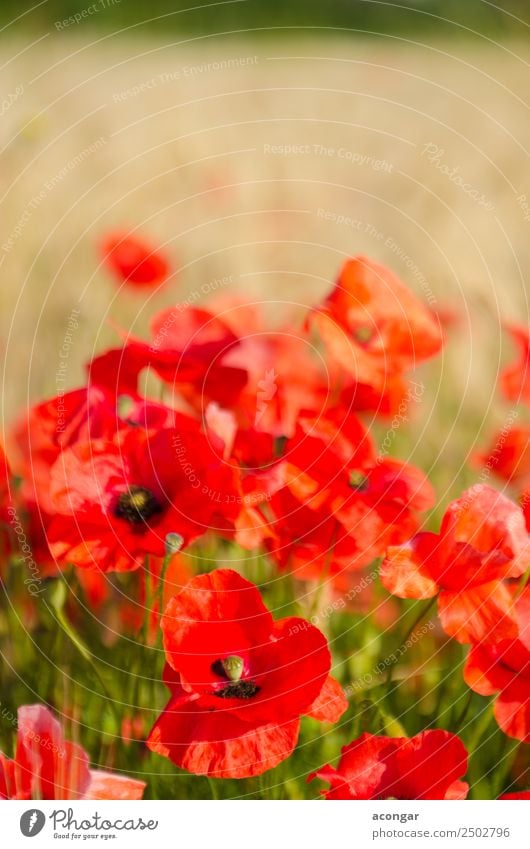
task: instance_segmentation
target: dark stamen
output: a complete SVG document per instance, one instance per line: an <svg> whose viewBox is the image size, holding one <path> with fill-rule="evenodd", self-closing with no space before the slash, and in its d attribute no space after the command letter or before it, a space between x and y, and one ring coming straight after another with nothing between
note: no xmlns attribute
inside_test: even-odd
<svg viewBox="0 0 530 849"><path fill-rule="evenodd" d="M145 522L154 515L162 512L162 507L157 499L149 489L142 487L133 485L125 492L121 494L116 505L114 512L116 516L125 520L134 525Z"/></svg>
<svg viewBox="0 0 530 849"><path fill-rule="evenodd" d="M212 694L220 698L235 698L244 700L252 698L259 692L261 688L251 681L245 680L241 680L229 684L222 689L214 691Z"/></svg>

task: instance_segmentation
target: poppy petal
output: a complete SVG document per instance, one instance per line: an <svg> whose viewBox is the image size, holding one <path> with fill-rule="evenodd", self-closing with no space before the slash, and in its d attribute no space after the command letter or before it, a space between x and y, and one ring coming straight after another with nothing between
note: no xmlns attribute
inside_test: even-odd
<svg viewBox="0 0 530 849"><path fill-rule="evenodd" d="M145 782L133 779L127 776L99 770L90 770L90 783L85 798L97 800L138 800L142 798L146 786Z"/></svg>
<svg viewBox="0 0 530 849"><path fill-rule="evenodd" d="M483 641L493 643L516 637L518 632L517 626L513 613L513 600L508 588L497 582L491 582L457 592L441 591L438 601L438 613L445 632L462 643L473 643Z"/></svg>
<svg viewBox="0 0 530 849"><path fill-rule="evenodd" d="M438 591L438 586L429 573L428 564L429 558L436 557L437 536L429 533L420 533L404 545L390 547L381 566L380 573L381 582L390 593L402 598L410 598L425 599L434 597Z"/></svg>
<svg viewBox="0 0 530 849"><path fill-rule="evenodd" d="M259 775L275 766L291 754L297 742L299 730L299 719L282 724L268 723L256 726L250 725L232 714L213 711L199 712L191 701L187 703L177 700L169 703L155 724L146 743L151 750L171 759L175 764L195 774L206 775L216 778L241 778Z"/></svg>
<svg viewBox="0 0 530 849"><path fill-rule="evenodd" d="M339 682L331 676L328 676L319 694L308 710L307 715L317 720L329 722L333 723L338 721L342 715L348 708L348 702L343 689Z"/></svg>

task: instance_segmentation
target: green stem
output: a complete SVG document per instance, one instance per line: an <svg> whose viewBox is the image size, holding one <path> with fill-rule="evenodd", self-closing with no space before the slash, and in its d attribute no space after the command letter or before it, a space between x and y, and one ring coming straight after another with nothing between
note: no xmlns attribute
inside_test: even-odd
<svg viewBox="0 0 530 849"><path fill-rule="evenodd" d="M452 731L455 733L460 729L466 717L471 706L474 694L473 690L469 689L467 695L463 708L457 718L452 724Z"/></svg>
<svg viewBox="0 0 530 849"><path fill-rule="evenodd" d="M309 619L319 612L318 611L323 591L326 585L330 573L334 550L337 541L338 531L338 523L335 529L334 529L326 559L316 587L314 599L309 612Z"/></svg>
<svg viewBox="0 0 530 849"><path fill-rule="evenodd" d="M219 796L217 790L217 788L215 784L215 780L208 777L207 778L207 779L211 794L213 800L219 800Z"/></svg>
<svg viewBox="0 0 530 849"><path fill-rule="evenodd" d="M429 599L427 604L422 607L418 615L414 619L411 625L401 639L399 644L398 649L405 644L414 632L417 626L432 608L436 601L436 595L433 598ZM397 664L390 664L387 671L386 680L387 685L390 685L392 681L393 667L397 665Z"/></svg>
<svg viewBox="0 0 530 849"><path fill-rule="evenodd" d="M45 600L44 602L45 606L50 614L55 616L56 620L68 638L85 660L89 666L100 685L103 693L114 716L116 723L116 733L119 734L120 728L120 717L117 711L112 697L94 661L93 656L89 649L75 631L73 627L66 617L63 610L57 607L52 610Z"/></svg>
<svg viewBox="0 0 530 849"><path fill-rule="evenodd" d="M478 744L491 722L493 717L492 710L492 703L490 703L479 716L479 720L476 725L474 733L467 747L470 752L472 752L476 749Z"/></svg>
<svg viewBox="0 0 530 849"><path fill-rule="evenodd" d="M423 606L418 615L414 619L412 624L402 638L400 645L404 645L413 633L416 627L432 608L436 602L436 596L432 597L434 598L429 599L427 604Z"/></svg>
<svg viewBox="0 0 530 849"><path fill-rule="evenodd" d="M518 753L519 749L522 745L521 740L511 739L507 743L506 752L499 762L495 775L495 797L502 793L505 789L505 785L510 774Z"/></svg>

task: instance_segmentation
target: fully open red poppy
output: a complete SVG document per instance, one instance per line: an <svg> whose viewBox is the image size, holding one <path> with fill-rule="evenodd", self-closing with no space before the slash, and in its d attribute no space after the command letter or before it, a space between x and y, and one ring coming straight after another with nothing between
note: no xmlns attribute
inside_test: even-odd
<svg viewBox="0 0 530 849"><path fill-rule="evenodd" d="M526 589L516 602L516 615L519 632L515 639L502 641L496 645L480 644L471 647L464 671L464 678L469 687L482 695L488 696L498 694L494 707L494 715L499 725L508 736L530 744L530 589Z"/></svg>
<svg viewBox="0 0 530 849"><path fill-rule="evenodd" d="M220 569L193 579L168 605L161 621L167 662L166 682L171 692L170 701L152 729L147 742L150 748L191 772L219 778L240 778L261 774L289 756L297 743L301 715L310 715L320 720L336 721L348 706L341 688L329 675L331 659L326 640L322 633L303 619L291 617L274 622L256 587L232 570Z"/></svg>
<svg viewBox="0 0 530 849"><path fill-rule="evenodd" d="M100 243L100 252L106 264L117 279L137 287L151 287L160 285L166 280L170 272L169 262L161 251L138 236L120 231L107 234Z"/></svg>
<svg viewBox="0 0 530 849"><path fill-rule="evenodd" d="M234 470L222 463L195 420L183 415L175 415L175 428L162 429L152 434L139 427L130 429L118 441L96 440L76 444L62 452L51 469L51 496L56 512L48 529L48 539L51 551L60 563L73 563L82 567L95 567L102 571L125 571L142 566L146 555L164 557L167 533L178 533L186 543L212 528L224 531L232 527L240 512L235 494Z"/></svg>
<svg viewBox="0 0 530 849"><path fill-rule="evenodd" d="M411 738L393 738L365 733L342 749L341 757L337 769L327 765L308 776L309 781L317 778L330 783L329 790L322 791L326 798L335 800L430 799L466 799L468 784L460 780L467 770L467 752L461 740L455 735L443 730L427 730Z"/></svg>
<svg viewBox="0 0 530 849"><path fill-rule="evenodd" d="M36 704L19 708L16 752L13 761L0 752L0 799L37 800L111 799L116 800L141 800L146 786L144 782L111 772L90 769L88 755L80 745L65 740L59 723L45 706Z"/></svg>
<svg viewBox="0 0 530 849"><path fill-rule="evenodd" d="M449 506L443 518L439 534L421 533L404 545L389 548L380 572L381 581L390 592L402 598L426 599L438 596L438 609L443 628L451 636L463 643L480 641L497 642L517 636L512 594L505 583L505 579L516 578L524 573L530 561L530 551L523 513L520 508L503 495L482 483L471 488Z"/></svg>

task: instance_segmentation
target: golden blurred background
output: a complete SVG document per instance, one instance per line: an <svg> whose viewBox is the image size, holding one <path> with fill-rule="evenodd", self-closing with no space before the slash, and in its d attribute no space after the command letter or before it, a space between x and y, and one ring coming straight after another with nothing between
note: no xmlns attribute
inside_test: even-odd
<svg viewBox="0 0 530 849"><path fill-rule="evenodd" d="M527 323L530 216L528 85L529 45L526 41L485 39L474 42L398 37L367 39L317 37L270 39L188 34L177 39L150 34L83 33L81 23L64 30L2 39L3 94L0 147L1 217L0 256L1 289L0 336L4 357L2 396L4 428L31 402L56 393L61 349L70 331L72 310L79 325L68 340L67 386L74 387L84 380L83 363L118 338L113 324L143 336L154 311L175 301L237 295L265 301L270 326L283 322L326 292L345 257L363 252L387 264L440 314L453 314L445 354L424 372L427 391L406 450L425 467L438 462L443 488L487 432L507 415L494 386L501 361L514 353L499 324L504 319ZM164 248L176 272L160 292L139 293L118 287L101 265L97 245L102 235L112 228L133 230Z"/></svg>

